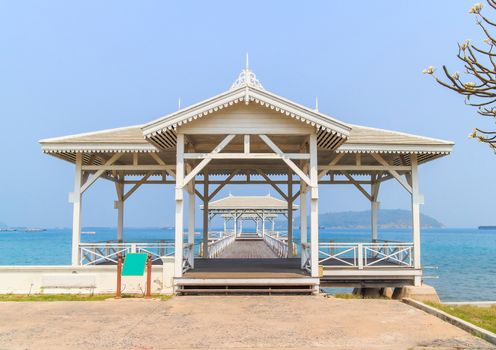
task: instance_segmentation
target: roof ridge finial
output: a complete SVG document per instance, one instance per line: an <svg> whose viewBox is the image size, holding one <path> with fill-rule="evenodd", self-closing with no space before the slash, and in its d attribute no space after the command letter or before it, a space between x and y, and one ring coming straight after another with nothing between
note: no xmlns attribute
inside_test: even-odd
<svg viewBox="0 0 496 350"><path fill-rule="evenodd" d="M317 112L319 111L318 96L316 96L315 99L315 111Z"/></svg>
<svg viewBox="0 0 496 350"><path fill-rule="evenodd" d="M236 89L242 87L248 87L248 86L257 88L261 90L264 90L263 86L257 78L255 74L250 70L249 63L249 54L250 53L246 52L246 56L245 67L238 76L238 77L235 81L231 86L230 90Z"/></svg>
<svg viewBox="0 0 496 350"><path fill-rule="evenodd" d="M181 97L179 97L178 100L178 110L182 109L181 108Z"/></svg>

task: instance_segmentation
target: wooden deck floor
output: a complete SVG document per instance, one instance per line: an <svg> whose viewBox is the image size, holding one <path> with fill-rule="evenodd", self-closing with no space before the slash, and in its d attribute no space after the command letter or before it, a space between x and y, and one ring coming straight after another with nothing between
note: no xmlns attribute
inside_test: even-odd
<svg viewBox="0 0 496 350"><path fill-rule="evenodd" d="M262 239L241 239L234 242L223 251L217 258L220 259L266 259L279 258L267 245Z"/></svg>
<svg viewBox="0 0 496 350"><path fill-rule="evenodd" d="M277 258L252 258L248 259L244 258L223 258L219 259L195 259L195 268L184 273L184 278L218 279L237 278L302 278L310 276L306 272L300 269L300 258L294 258L285 259Z"/></svg>

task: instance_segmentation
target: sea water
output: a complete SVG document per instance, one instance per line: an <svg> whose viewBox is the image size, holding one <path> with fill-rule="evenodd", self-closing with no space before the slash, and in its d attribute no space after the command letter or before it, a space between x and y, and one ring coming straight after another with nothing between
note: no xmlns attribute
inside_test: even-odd
<svg viewBox="0 0 496 350"><path fill-rule="evenodd" d="M422 244L422 264L424 268L425 283L433 285L443 301L469 301L496 300L496 230L486 230L454 228L445 228L441 229L423 229L421 234ZM71 260L71 229L50 229L42 232L0 232L0 265L69 265ZM126 242L143 242L172 241L174 237L174 229L142 228L126 228L124 234ZM370 230L350 230L320 229L319 234L320 242L366 242L370 240ZM97 242L115 240L117 230L110 228L88 228L83 231L96 231L94 235L82 234L82 242ZM379 231L379 238L386 240L411 241L411 231L407 229L384 229ZM295 240L299 235L299 231L295 230ZM201 237L196 237L197 242Z"/></svg>

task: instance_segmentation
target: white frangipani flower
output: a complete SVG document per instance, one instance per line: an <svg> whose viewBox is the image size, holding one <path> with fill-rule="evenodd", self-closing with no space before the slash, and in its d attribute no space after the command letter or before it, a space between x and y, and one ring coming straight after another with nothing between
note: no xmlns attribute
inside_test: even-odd
<svg viewBox="0 0 496 350"><path fill-rule="evenodd" d="M484 5L481 3L476 3L469 9L469 13L474 14L479 14L482 9Z"/></svg>
<svg viewBox="0 0 496 350"><path fill-rule="evenodd" d="M435 72L436 68L433 66L429 66L429 67L423 70L422 72L423 74L427 74L431 75Z"/></svg>

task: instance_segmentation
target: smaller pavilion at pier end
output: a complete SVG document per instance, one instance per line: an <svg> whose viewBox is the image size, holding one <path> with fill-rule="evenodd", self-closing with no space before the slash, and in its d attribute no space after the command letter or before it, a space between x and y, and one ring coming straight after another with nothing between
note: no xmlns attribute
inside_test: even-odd
<svg viewBox="0 0 496 350"><path fill-rule="evenodd" d="M145 124L40 140L43 152L73 164L75 169L74 184L70 197L73 209L72 246L72 264L94 266L116 262L116 255L139 251L150 253L158 264L164 256L173 257L174 284L177 292L197 291L207 287L214 291L227 289L266 288L273 290L315 290L320 286L389 286L420 285L422 280L420 207L424 200L419 187L419 166L450 154L453 142L394 131L350 124L270 92L260 82L252 71L246 66L228 90L198 103L178 110ZM319 240L318 214L326 209L319 206L320 186L353 186L370 202L371 214L370 241L339 243ZM140 186L174 186L175 241L153 243L127 242L124 227L125 203ZM115 206L117 213L117 242L81 243L81 206L85 193L99 180L112 181L116 190ZM397 182L402 192L410 197L412 218L411 237L405 242L384 241L378 236L377 219L381 184L387 181ZM270 186L274 196L230 196L218 199L218 194L227 185ZM212 217L221 217L225 223L222 231L215 232L209 228ZM287 221L287 229L278 232L273 224L276 217ZM197 209L202 211L202 223L194 222ZM243 223L254 222L255 228L251 233ZM195 227L203 227L198 240ZM294 212L298 212L299 222L293 219ZM293 226L299 226L297 238Z"/></svg>

